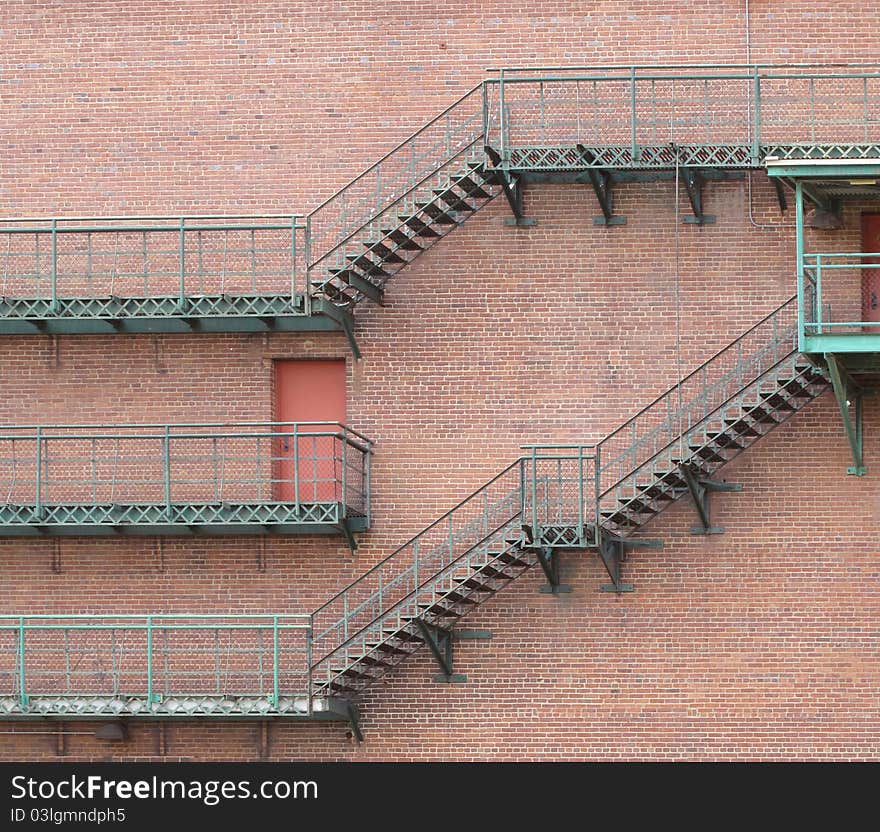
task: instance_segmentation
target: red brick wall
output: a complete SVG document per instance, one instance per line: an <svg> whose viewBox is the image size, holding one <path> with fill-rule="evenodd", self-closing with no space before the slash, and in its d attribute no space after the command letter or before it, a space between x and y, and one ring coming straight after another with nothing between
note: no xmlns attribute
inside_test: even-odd
<svg viewBox="0 0 880 832"><path fill-rule="evenodd" d="M0 343L0 423L266 419L271 415L271 359L348 356L350 423L375 439L373 526L354 558L341 541L329 538L165 540L69 540L61 542L61 572L52 571L54 541L0 541L2 612L306 612L505 466L526 441L595 441L794 292L792 217L779 218L772 187L756 175L750 224L744 181L709 185L705 198L716 225L680 227L676 257L672 184L630 184L616 189L616 206L629 225L607 229L592 226L596 200L586 186L534 185L525 196L534 229L506 228L507 206L499 199L393 280L385 309L358 309L358 335L365 359L354 363L338 334L14 338ZM279 759L876 758L878 655L875 526L879 419L869 402L866 433L867 478L848 478L846 446L833 400L827 395L732 464L726 475L746 488L715 500L723 537L691 537L692 508L677 504L648 528L667 547L633 555L625 569L638 591L618 598L598 592L603 573L594 554L567 557L564 570L572 595L541 596L534 572L479 610L469 624L494 631L494 640L457 646L467 686L435 686L428 655L412 658L362 698L366 743L356 746L340 725L273 724L268 756ZM745 60L744 10L720 3L607 5L585 12L583 4L445 4L441 11L364 3L7 3L0 39L3 151L0 204L7 215L307 210L501 63L737 62ZM760 61L852 61L872 58L877 26L865 4L752 3L751 58ZM259 724L186 723L166 727L164 759L256 759L259 753ZM65 723L68 757L130 759L160 756L159 727L134 724L129 744L113 746L92 739L92 724ZM54 758L57 739L44 724L0 724L0 758ZM676 359L675 282L681 298L681 360Z"/></svg>

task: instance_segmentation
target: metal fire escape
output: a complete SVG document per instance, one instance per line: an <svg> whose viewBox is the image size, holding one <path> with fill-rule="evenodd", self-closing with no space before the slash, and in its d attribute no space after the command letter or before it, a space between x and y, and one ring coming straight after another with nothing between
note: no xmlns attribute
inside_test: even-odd
<svg viewBox="0 0 880 832"><path fill-rule="evenodd" d="M693 210L687 222L711 224L703 188L706 181L768 170L783 211L791 188L796 202L798 294L596 445L531 447L505 470L315 611L303 616L188 617L184 616L10 617L0 624L0 712L8 718L63 717L279 716L349 720L359 735L353 696L413 652L426 646L439 666L439 681L462 682L454 667L454 642L486 634L457 626L466 615L532 566L540 566L549 592L563 592L561 553L595 551L608 573L610 592L629 592L622 567L629 551L661 542L635 535L651 518L684 495L694 503L697 535L721 532L712 516L713 495L740 489L718 476L724 464L832 386L841 407L858 474L861 470L861 397L864 376L878 366L873 323L848 312L829 316L828 270L873 266L872 253L808 254L804 244L804 200L837 219L842 198L868 196L880 163L880 72L802 67L675 67L500 69L309 214L265 229L250 221L203 228L187 219L158 228L91 221L69 228L59 220L5 223L0 234L5 242L0 327L5 332L141 331L246 328L339 328L356 348L353 308L363 300L383 304L389 279L497 195L504 194L515 226L541 221L527 215L523 192L531 182L554 181L586 186L599 202L596 223L611 228L625 221L614 209L614 187L623 181L680 181ZM21 503L25 512L46 511L42 437L27 434L36 491ZM159 517L200 502L192 497L168 499L169 465L159 466L166 499L146 498ZM109 502L96 494L78 499L92 510ZM290 234L279 241L258 243L260 231ZM43 515L24 525L44 532ZM266 311L281 296L286 312Z"/></svg>

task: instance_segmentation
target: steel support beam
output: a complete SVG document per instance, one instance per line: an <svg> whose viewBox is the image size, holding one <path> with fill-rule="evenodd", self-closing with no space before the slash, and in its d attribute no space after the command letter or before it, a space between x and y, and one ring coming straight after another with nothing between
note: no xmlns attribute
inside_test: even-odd
<svg viewBox="0 0 880 832"><path fill-rule="evenodd" d="M771 181L772 181L775 189L776 195L780 209L780 212L784 214L787 210L788 205L787 202L787 198L785 192L785 186L783 180L774 177Z"/></svg>
<svg viewBox="0 0 880 832"><path fill-rule="evenodd" d="M360 722L360 715L358 709L354 704L349 702L347 705L347 710L348 720L352 735L358 743L362 743L364 739L364 736Z"/></svg>
<svg viewBox="0 0 880 832"><path fill-rule="evenodd" d="M703 189L704 179L699 169L686 167L680 169L681 179L685 186L692 209L694 215L686 215L682 217L682 222L703 225L715 223L716 219L715 215L708 215L703 213Z"/></svg>
<svg viewBox="0 0 880 832"><path fill-rule="evenodd" d="M462 674L454 674L453 669L453 643L454 639L452 631L444 628L429 624L421 618L416 618L415 622L428 648L440 667L442 672L434 677L434 681L445 683L462 683L467 681L467 677Z"/></svg>
<svg viewBox="0 0 880 832"><path fill-rule="evenodd" d="M854 464L847 469L848 474L862 476L866 473L863 457L863 432L862 409L863 391L853 380L845 368L834 354L824 354L835 396L841 415L845 432L849 443Z"/></svg>
<svg viewBox="0 0 880 832"><path fill-rule="evenodd" d="M619 225L626 224L626 217L614 216L613 209L612 186L612 178L610 172L606 170L590 167L586 172L598 200L602 215L593 218L594 225ZM595 162L595 157L588 149L581 144L577 144L577 149L589 164Z"/></svg>
<svg viewBox="0 0 880 832"><path fill-rule="evenodd" d="M638 548L662 548L663 544L662 540L654 539L632 539L613 536L600 533L598 550L600 556L612 582L611 584L604 584L600 586L601 591L620 593L635 591L633 584L621 582L621 565L625 562L628 551Z"/></svg>
<svg viewBox="0 0 880 832"><path fill-rule="evenodd" d="M540 587L540 592L549 594L570 593L572 590L571 585L560 584L559 551L549 548L540 548L536 550L538 561L547 580L547 584Z"/></svg>
<svg viewBox="0 0 880 832"><path fill-rule="evenodd" d="M695 506L700 522L700 526L693 526L691 530L692 534L699 535L721 534L725 529L711 524L711 515L710 496L713 491L737 492L742 491L742 484L721 482L699 476L701 472L688 463L681 463L679 467Z"/></svg>
<svg viewBox="0 0 880 832"><path fill-rule="evenodd" d="M506 224L523 227L536 225L536 219L527 217L523 214L523 181L520 175L511 173L504 169L500 155L491 147L486 145L484 149L491 160L498 184L501 186L513 213L514 217L505 221Z"/></svg>

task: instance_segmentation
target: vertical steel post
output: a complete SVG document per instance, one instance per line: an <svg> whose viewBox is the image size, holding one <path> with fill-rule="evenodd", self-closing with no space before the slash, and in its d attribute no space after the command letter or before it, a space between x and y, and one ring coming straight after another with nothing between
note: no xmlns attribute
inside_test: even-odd
<svg viewBox="0 0 880 832"><path fill-rule="evenodd" d="M147 675L147 700L148 704L154 703L153 686L153 658L152 654L153 648L153 631L152 616L147 616L146 621L146 655L147 667L146 671Z"/></svg>
<svg viewBox="0 0 880 832"><path fill-rule="evenodd" d="M579 540L583 540L584 518L584 465L583 446L579 445L578 448L578 530Z"/></svg>
<svg viewBox="0 0 880 832"><path fill-rule="evenodd" d="M365 508L368 528L371 524L371 448L368 444L363 454L362 458L365 470L365 497L366 503Z"/></svg>
<svg viewBox="0 0 880 832"><path fill-rule="evenodd" d="M419 586L419 564L418 555L419 543L417 538L413 543L413 564L414 584L413 591L415 592Z"/></svg>
<svg viewBox="0 0 880 832"><path fill-rule="evenodd" d="M41 426L36 426L36 481L35 510L38 518L42 518L42 443Z"/></svg>
<svg viewBox="0 0 880 832"><path fill-rule="evenodd" d="M307 703L308 715L311 716L313 712L312 685L312 648L313 626L313 615L310 613L306 638L306 663L307 669L306 674L307 696Z"/></svg>
<svg viewBox="0 0 880 832"><path fill-rule="evenodd" d="M601 516L600 506L601 486L601 445L597 445L595 449L594 472L594 490L595 512L595 544L599 544Z"/></svg>
<svg viewBox="0 0 880 832"><path fill-rule="evenodd" d="M753 120L754 124L754 130L752 138L752 161L754 165L758 165L760 160L761 113L761 93L759 68L756 64L753 71L753 81L754 87L753 96L754 116Z"/></svg>
<svg viewBox="0 0 880 832"><path fill-rule="evenodd" d="M299 446L298 423L293 423L293 436L292 434L294 457L294 502L296 515L299 519L300 509L299 466Z"/></svg>
<svg viewBox="0 0 880 832"><path fill-rule="evenodd" d="M305 311L306 315L311 315L312 311L312 303L313 289L310 282L311 266L311 215L306 217L304 233L304 287Z"/></svg>
<svg viewBox="0 0 880 832"><path fill-rule="evenodd" d="M185 278L185 218L181 217L179 224L179 306L183 309L185 302L186 291Z"/></svg>
<svg viewBox="0 0 880 832"><path fill-rule="evenodd" d="M506 106L505 99L504 70L502 67L499 71L499 130L500 154L503 165L508 159L507 142L508 140L506 127L505 108Z"/></svg>
<svg viewBox="0 0 880 832"><path fill-rule="evenodd" d="M171 520L171 485L170 462L170 426L166 424L164 427L163 448L163 484L164 490L165 512L167 519Z"/></svg>
<svg viewBox="0 0 880 832"><path fill-rule="evenodd" d="M343 426L342 440L342 466L341 489L341 499L343 516L347 516L348 497L347 484L347 453L348 439ZM334 460L334 469L335 467L335 458Z"/></svg>
<svg viewBox="0 0 880 832"><path fill-rule="evenodd" d="M536 487L537 473L536 467L537 459L536 453L537 451L536 446L532 446L532 452L531 457L532 461L531 470L531 486L532 518L532 523L533 539L537 541L537 485Z"/></svg>
<svg viewBox="0 0 880 832"><path fill-rule="evenodd" d="M295 215L291 220L291 278L290 295L291 308L295 308L296 296L297 274L297 251L296 242L297 218Z"/></svg>
<svg viewBox="0 0 880 832"><path fill-rule="evenodd" d="M481 84L482 105L483 113L483 139L482 143L484 147L489 144L489 112L488 105L487 82L485 79Z"/></svg>
<svg viewBox="0 0 880 832"><path fill-rule="evenodd" d="M822 284L822 255L817 253L815 256L815 287L816 309L816 314L817 334L822 335L823 331Z"/></svg>
<svg viewBox="0 0 880 832"><path fill-rule="evenodd" d="M273 616L273 704L277 710L279 706L279 643L278 616L277 614Z"/></svg>
<svg viewBox="0 0 880 832"><path fill-rule="evenodd" d="M54 312L57 307L57 219L53 218L51 222L51 283L50 290L51 294L50 309Z"/></svg>
<svg viewBox="0 0 880 832"><path fill-rule="evenodd" d="M805 327L805 307L804 266L803 262L804 244L803 238L804 230L803 199L802 183L799 178L795 184L796 249L798 324L798 351L804 351Z"/></svg>
<svg viewBox="0 0 880 832"><path fill-rule="evenodd" d="M19 672L19 702L23 711L28 706L28 697L25 688L26 683L25 660L25 630L24 617L20 615L19 620L18 656Z"/></svg>
<svg viewBox="0 0 880 832"><path fill-rule="evenodd" d="M638 156L637 147L636 112L636 70L634 66L630 68L630 82L631 88L630 92L631 122L631 158L633 162L637 160Z"/></svg>

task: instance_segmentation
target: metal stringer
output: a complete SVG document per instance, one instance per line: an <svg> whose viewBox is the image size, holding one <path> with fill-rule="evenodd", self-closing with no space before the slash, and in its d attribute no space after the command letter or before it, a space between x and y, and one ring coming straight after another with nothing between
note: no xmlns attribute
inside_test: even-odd
<svg viewBox="0 0 880 832"><path fill-rule="evenodd" d="M705 535L720 534L725 531L722 527L712 525L711 519L710 496L712 492L737 492L742 491L743 487L741 483L730 483L717 481L699 476L700 472L688 463L680 463L679 468L695 505L701 525L691 527L691 533L695 535Z"/></svg>
<svg viewBox="0 0 880 832"><path fill-rule="evenodd" d="M862 403L864 392L853 380L834 354L825 354L825 358L831 380L834 393L841 415L845 431L850 447L854 464L847 469L848 474L862 476L866 473L863 457L863 436Z"/></svg>
<svg viewBox="0 0 880 832"><path fill-rule="evenodd" d="M434 681L445 683L462 683L467 681L466 675L453 673L453 635L452 631L432 625L419 618L415 622L425 642L441 669L442 673L434 677Z"/></svg>

